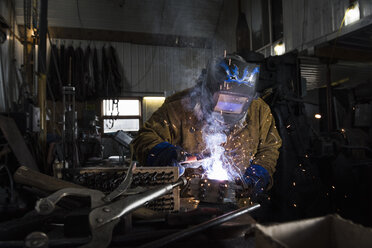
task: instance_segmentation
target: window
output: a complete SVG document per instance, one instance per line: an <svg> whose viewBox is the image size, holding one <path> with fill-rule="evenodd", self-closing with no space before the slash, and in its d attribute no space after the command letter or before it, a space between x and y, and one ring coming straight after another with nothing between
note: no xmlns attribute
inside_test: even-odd
<svg viewBox="0 0 372 248"><path fill-rule="evenodd" d="M251 3L252 11L251 9L252 35L252 44L253 50L256 50L270 43L270 38L269 15L269 5L268 0L261 0L257 1L253 0Z"/></svg>
<svg viewBox="0 0 372 248"><path fill-rule="evenodd" d="M271 11L272 19L271 17L272 33L272 42L278 41L279 40L283 38L283 17L282 4L282 0L271 0Z"/></svg>
<svg viewBox="0 0 372 248"><path fill-rule="evenodd" d="M274 46L278 43L282 43L283 45L281 48L284 48L283 32L283 7L282 0L247 0L249 8L248 13L250 16L250 28L251 46L251 50L262 53L266 56L272 55L276 55L274 52Z"/></svg>
<svg viewBox="0 0 372 248"><path fill-rule="evenodd" d="M141 125L142 117L141 105L142 105L140 98L122 98L120 99L106 99L102 101L103 130L105 134L106 133L117 132L115 131L121 130L129 132L134 131L138 131Z"/></svg>

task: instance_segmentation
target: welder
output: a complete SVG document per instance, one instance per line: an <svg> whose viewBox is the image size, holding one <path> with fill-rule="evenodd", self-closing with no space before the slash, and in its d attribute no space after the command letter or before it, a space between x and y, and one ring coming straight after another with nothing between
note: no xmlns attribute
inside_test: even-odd
<svg viewBox="0 0 372 248"><path fill-rule="evenodd" d="M207 138L216 133L221 133L227 138L216 142L223 150L221 159L228 174L241 179L244 185L256 194L261 193L270 188L273 183L272 176L275 170L281 144L281 139L276 128L274 119L268 105L261 99L256 91L256 87L259 81L259 74L260 68L259 64L246 62L240 55L231 54L215 58L210 61L205 72L199 78L194 87L177 93L167 98L164 103L151 117L140 130L137 137L132 142L134 153L137 159L144 166L180 166L185 160L207 158L212 155L213 149Z"/></svg>

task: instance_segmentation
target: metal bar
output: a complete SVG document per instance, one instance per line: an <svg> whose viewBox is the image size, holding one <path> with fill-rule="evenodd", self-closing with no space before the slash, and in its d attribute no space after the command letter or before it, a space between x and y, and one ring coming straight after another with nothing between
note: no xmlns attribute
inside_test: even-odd
<svg viewBox="0 0 372 248"><path fill-rule="evenodd" d="M197 48L212 49L212 40L208 38L200 37L195 37L179 35L154 34L139 32L117 31L96 29L78 28L56 27L49 27L50 34L52 38L84 40L108 41L115 42L128 42L133 44L146 45L158 46L177 47L184 47Z"/></svg>
<svg viewBox="0 0 372 248"><path fill-rule="evenodd" d="M38 72L41 73L46 73L46 39L48 23L47 17L48 11L48 0L41 0L40 13L39 20L40 18L39 25L39 30L40 28L39 35L39 39L38 58Z"/></svg>
<svg viewBox="0 0 372 248"><path fill-rule="evenodd" d="M252 211L260 207L260 204L254 204L254 205L238 209L220 216L190 228L162 238L146 244L139 247L142 248L154 248L161 247L175 241L186 237L214 226L216 226L221 224L225 222L240 216L244 214Z"/></svg>
<svg viewBox="0 0 372 248"><path fill-rule="evenodd" d="M331 64L327 63L327 80L326 95L327 97L326 101L327 105L327 126L328 132L331 132L333 128L333 123L332 102L332 98L331 73L330 65Z"/></svg>

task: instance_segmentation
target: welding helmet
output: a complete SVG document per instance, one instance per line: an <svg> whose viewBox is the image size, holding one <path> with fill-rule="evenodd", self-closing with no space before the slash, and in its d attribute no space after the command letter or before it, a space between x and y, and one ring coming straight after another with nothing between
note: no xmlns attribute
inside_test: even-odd
<svg viewBox="0 0 372 248"><path fill-rule="evenodd" d="M246 62L241 56L233 54L222 58L217 58L212 60L208 68L206 84L213 98L212 111L213 116L215 116L217 120L227 125L233 125L240 121L245 117L252 100L257 98L256 86L259 78L259 64Z"/></svg>

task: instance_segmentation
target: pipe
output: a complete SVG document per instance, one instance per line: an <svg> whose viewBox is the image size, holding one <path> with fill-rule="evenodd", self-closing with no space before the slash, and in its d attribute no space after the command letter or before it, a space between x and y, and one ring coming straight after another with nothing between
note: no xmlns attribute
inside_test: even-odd
<svg viewBox="0 0 372 248"><path fill-rule="evenodd" d="M43 152L47 151L46 150L46 138L47 134L46 121L46 75L43 73L39 75L38 84L38 99L40 110L40 129L41 127L40 139L42 146Z"/></svg>
<svg viewBox="0 0 372 248"><path fill-rule="evenodd" d="M238 209L225 214L195 226L179 232L170 235L154 241L141 246L139 247L142 248L154 248L161 247L175 241L186 237L214 226L220 225L221 224L225 222L240 216L244 214L252 211L260 207L260 204L254 204L254 205Z"/></svg>

